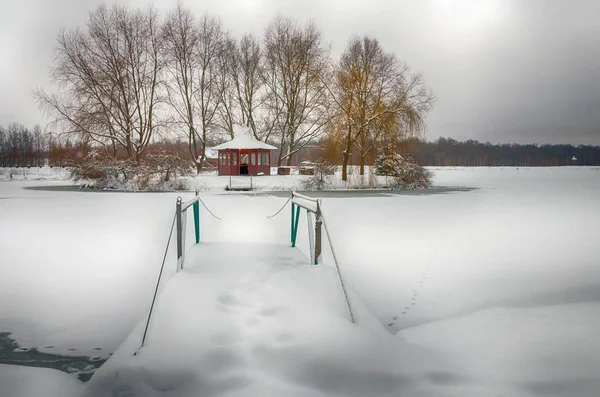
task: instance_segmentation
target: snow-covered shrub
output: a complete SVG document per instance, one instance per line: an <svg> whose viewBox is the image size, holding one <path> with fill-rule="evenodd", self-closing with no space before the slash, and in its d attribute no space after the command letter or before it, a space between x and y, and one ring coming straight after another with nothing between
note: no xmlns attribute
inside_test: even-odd
<svg viewBox="0 0 600 397"><path fill-rule="evenodd" d="M147 155L138 163L128 159L122 160L117 160L97 151L93 151L80 161L70 161L71 177L76 181L86 181L88 186L99 189L111 189L141 191L174 190L185 189L185 183L179 178L191 174L191 169L185 160L176 155L162 153Z"/></svg>
<svg viewBox="0 0 600 397"><path fill-rule="evenodd" d="M328 179L335 174L337 166L332 165L325 162L317 162L311 164L315 171L313 175L310 176L310 178L306 179L301 182L302 189L310 191L322 190L328 187Z"/></svg>
<svg viewBox="0 0 600 397"><path fill-rule="evenodd" d="M390 187L395 188L412 189L427 188L431 186L433 177L432 172L417 164L414 160L409 157L404 157L395 153L395 155L381 155L376 158L374 166L374 170L376 175L393 177L390 181Z"/></svg>

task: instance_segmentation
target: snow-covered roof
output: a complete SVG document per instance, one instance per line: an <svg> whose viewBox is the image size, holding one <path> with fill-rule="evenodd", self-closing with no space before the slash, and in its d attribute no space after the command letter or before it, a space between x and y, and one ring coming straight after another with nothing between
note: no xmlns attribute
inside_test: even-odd
<svg viewBox="0 0 600 397"><path fill-rule="evenodd" d="M222 144L213 147L213 150L232 149L268 149L273 150L277 149L276 147L255 139L251 132L249 127L245 126L238 126L240 125L234 127L234 138L231 140Z"/></svg>
<svg viewBox="0 0 600 397"><path fill-rule="evenodd" d="M206 158L211 159L217 159L218 157L218 152L212 147L206 147L205 152L205 154Z"/></svg>

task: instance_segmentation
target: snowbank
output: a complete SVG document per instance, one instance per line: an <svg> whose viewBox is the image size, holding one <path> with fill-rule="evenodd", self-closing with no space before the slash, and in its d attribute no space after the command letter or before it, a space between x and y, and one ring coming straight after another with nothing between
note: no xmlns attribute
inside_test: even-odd
<svg viewBox="0 0 600 397"><path fill-rule="evenodd" d="M0 167L0 181L7 181L11 180L18 181L28 180L32 181L51 180L67 180L70 178L68 169L59 167L54 167L52 168L44 166L45 167Z"/></svg>
<svg viewBox="0 0 600 397"><path fill-rule="evenodd" d="M0 364L0 397L78 397L82 395L85 386L75 377L56 370L43 368L36 368L6 365Z"/></svg>
<svg viewBox="0 0 600 397"><path fill-rule="evenodd" d="M600 375L598 371L600 360L600 342L597 335L600 324L600 302L521 309L505 307L480 311L464 317L431 323L401 331L398 336L451 358L454 364L463 368L471 375L488 381L511 386L533 396L597 396L600 390Z"/></svg>

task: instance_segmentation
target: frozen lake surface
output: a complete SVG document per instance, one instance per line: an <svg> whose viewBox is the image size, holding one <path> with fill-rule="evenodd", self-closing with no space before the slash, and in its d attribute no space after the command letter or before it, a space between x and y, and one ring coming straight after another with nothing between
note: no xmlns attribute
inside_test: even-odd
<svg viewBox="0 0 600 397"><path fill-rule="evenodd" d="M412 344L453 364L460 373L444 395L596 396L599 388L600 346L596 335L600 325L600 269L598 256L600 213L600 169L567 167L563 168L456 168L434 169L437 187L425 194L391 194L387 192L320 193L341 266L352 289L373 318L403 345ZM130 334L148 309L173 215L176 193L114 193L100 194L39 187L66 185L63 181L0 181L0 332L9 332L21 348L52 354L108 358ZM268 223L256 221L274 213L288 197L282 192L271 194L202 194L205 203L224 220L219 223L201 210L203 242L255 242L285 244L289 238L289 212ZM299 249L308 254L304 215L300 224ZM170 251L166 279L175 274L174 251ZM431 383L439 387L446 378L434 375ZM0 367L0 388L6 380ZM310 386L316 379L309 377L303 380Z"/></svg>

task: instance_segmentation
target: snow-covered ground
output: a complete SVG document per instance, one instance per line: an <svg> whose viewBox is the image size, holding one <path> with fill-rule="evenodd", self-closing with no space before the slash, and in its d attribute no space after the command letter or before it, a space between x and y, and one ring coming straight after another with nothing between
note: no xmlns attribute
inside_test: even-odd
<svg viewBox="0 0 600 397"><path fill-rule="evenodd" d="M173 309L171 317L200 332L186 359L197 360L185 370L135 364L130 355L140 337L139 326L149 305L173 215L176 193L113 193L23 189L30 186L65 185L61 182L12 181L0 183L0 332L11 332L21 346L65 354L102 355L118 351L89 382L101 386L121 365L123 379L155 379L155 386L176 388L169 395L203 392L207 395L265 395L273 394L322 395L397 395L400 389L405 395L516 396L596 396L600 386L600 343L595 335L600 327L600 270L598 263L600 212L600 168L434 168L437 186L472 187L442 194L376 195L322 199L338 258L358 307L358 326L349 325L338 300L340 290L321 288L328 276L309 266L273 268L251 260L222 269L198 259L197 272L182 273L167 282L174 272L174 251L170 252L159 305L175 304L176 290L186 290L203 272L222 271L221 285L190 292L190 300ZM203 193L203 200L223 221L217 221L201 210L204 242L252 242L285 244L289 238L289 209L268 223L264 219L286 202L284 197ZM225 316L215 305L194 302L194 297L218 299L230 283L254 286L257 292L234 296L241 304ZM174 330L166 326L162 346L152 350L152 342L135 357L140 364L157 353L172 358L187 347L178 342L165 351ZM250 320L235 312L249 309L263 322L249 333L236 334L236 326ZM277 315L260 317L261 305L274 305L285 296L299 298L279 304L287 309ZM301 218L299 247L307 253L305 214ZM244 348L233 347L210 339L220 332ZM226 367L216 375L205 360L212 357ZM298 291L299 285L315 286L314 293L307 296ZM313 303L314 311L306 312L300 302L303 298ZM211 316L206 330L199 314ZM331 253L325 250L324 261L331 265ZM257 355L239 357L255 347ZM182 312L195 314L190 319L179 318ZM358 384L373 385L369 390L360 389ZM193 264L193 247L187 260ZM284 289L290 279L298 282Z"/></svg>
<svg viewBox="0 0 600 397"><path fill-rule="evenodd" d="M252 177L246 176L218 176L216 171L206 171L199 175L181 177L177 184L186 190L193 191L198 190L202 192L224 192L229 185L235 188L246 188L251 187L257 191L281 191L306 190L305 184L314 176L300 175L298 169L294 167L290 170L292 175L277 175L277 167L272 167L270 176L256 176ZM68 169L58 167L4 168L0 167L0 181L64 181L70 183ZM358 166L349 166L348 182L341 181L341 168L337 170L335 176L325 176L327 189L334 189L375 188L379 186L387 186L390 182L390 177L376 176L371 172L372 167L367 167L366 175L360 176ZM166 183L158 190L170 190L174 184ZM134 190L135 184L123 186L123 190ZM78 185L92 184L92 181L79 181Z"/></svg>

